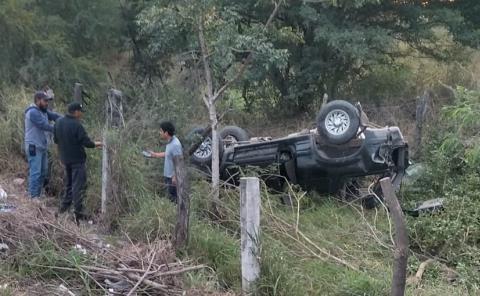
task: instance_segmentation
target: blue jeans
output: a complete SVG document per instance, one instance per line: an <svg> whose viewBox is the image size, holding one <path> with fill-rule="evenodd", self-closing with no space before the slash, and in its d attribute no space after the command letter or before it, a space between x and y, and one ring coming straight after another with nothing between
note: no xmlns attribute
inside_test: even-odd
<svg viewBox="0 0 480 296"><path fill-rule="evenodd" d="M27 146L26 151L29 167L29 182L28 187L31 198L36 198L40 197L42 188L43 186L44 180L48 172L48 158L46 149L38 149L38 146L33 150Z"/></svg>

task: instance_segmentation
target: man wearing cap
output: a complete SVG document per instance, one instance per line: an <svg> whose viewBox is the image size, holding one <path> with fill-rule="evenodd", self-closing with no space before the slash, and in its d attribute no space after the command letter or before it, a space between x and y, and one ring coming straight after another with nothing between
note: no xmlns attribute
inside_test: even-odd
<svg viewBox="0 0 480 296"><path fill-rule="evenodd" d="M64 196L60 206L59 213L63 213L67 211L73 203L76 222L85 218L83 211L83 199L86 188L87 177L86 170L86 157L85 148L98 148L102 147L102 142L92 142L80 121L83 116L83 109L81 104L77 102L73 102L68 105L68 113L55 124L54 141L58 146L62 163L64 164L65 172L64 186L65 190Z"/></svg>
<svg viewBox="0 0 480 296"><path fill-rule="evenodd" d="M28 188L31 198L35 199L40 197L44 180L48 169L48 161L47 152L48 144L47 135L53 133L54 126L50 124L50 121L55 121L61 117L59 114L49 111L48 107L50 99L44 91L37 91L34 95L34 103L25 110L25 146L29 167L29 181Z"/></svg>

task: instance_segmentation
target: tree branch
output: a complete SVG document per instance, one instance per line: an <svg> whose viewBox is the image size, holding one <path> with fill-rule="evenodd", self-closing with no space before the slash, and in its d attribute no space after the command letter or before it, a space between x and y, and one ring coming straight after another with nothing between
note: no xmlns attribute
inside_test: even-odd
<svg viewBox="0 0 480 296"><path fill-rule="evenodd" d="M214 94L212 102L215 103L216 101L230 85L236 81L242 76L246 69L253 59L253 51L248 51L250 52L246 59L243 62L238 72L233 79L232 79L228 81ZM270 15L265 25L264 26L264 31L268 30L267 29L273 21L275 16L276 16L280 7L280 2L275 2L274 0L274 9Z"/></svg>

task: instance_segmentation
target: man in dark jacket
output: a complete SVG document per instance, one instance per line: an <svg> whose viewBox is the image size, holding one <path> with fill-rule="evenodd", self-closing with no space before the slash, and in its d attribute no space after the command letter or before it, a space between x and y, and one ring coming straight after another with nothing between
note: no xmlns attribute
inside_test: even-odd
<svg viewBox="0 0 480 296"><path fill-rule="evenodd" d="M62 117L58 114L50 111L48 109L50 98L44 91L37 91L34 95L34 103L25 110L25 151L27 156L29 167L29 181L28 188L30 196L35 199L41 196L42 187L48 170L48 161L47 154L49 134L53 133L54 126L50 124L50 121L55 121Z"/></svg>
<svg viewBox="0 0 480 296"><path fill-rule="evenodd" d="M67 211L73 202L76 222L85 218L83 211L83 196L85 192L87 179L86 168L86 157L85 148L98 148L102 147L102 142L93 142L88 136L80 121L83 115L82 104L75 102L68 105L68 111L67 115L56 122L54 133L54 142L58 145L60 156L65 168L65 177L64 181L65 193L60 208L59 213L63 213Z"/></svg>

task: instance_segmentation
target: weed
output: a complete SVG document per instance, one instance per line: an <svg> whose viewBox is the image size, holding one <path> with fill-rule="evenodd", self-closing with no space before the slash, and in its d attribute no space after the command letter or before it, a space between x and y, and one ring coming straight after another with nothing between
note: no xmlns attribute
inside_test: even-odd
<svg viewBox="0 0 480 296"><path fill-rule="evenodd" d="M166 239L170 237L173 232L176 214L176 208L174 204L166 198L157 196L143 196L137 210L127 215L121 219L120 226L133 240L150 241L156 238Z"/></svg>

